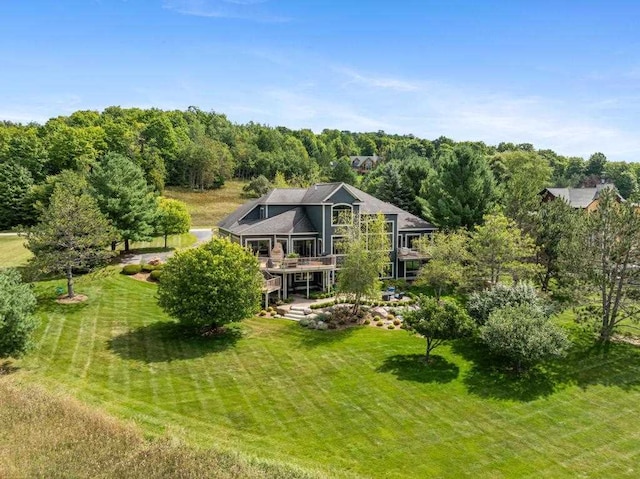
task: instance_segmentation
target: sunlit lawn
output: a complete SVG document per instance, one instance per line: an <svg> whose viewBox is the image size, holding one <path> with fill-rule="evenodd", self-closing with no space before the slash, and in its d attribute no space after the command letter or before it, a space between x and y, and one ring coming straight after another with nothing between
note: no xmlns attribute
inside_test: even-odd
<svg viewBox="0 0 640 479"><path fill-rule="evenodd" d="M15 236L0 236L0 268L5 267L11 267L24 266L31 256L31 252L24 247L24 244L27 238Z"/></svg>
<svg viewBox="0 0 640 479"><path fill-rule="evenodd" d="M164 196L180 200L187 203L192 219L192 224L196 227L213 227L222 219L238 207L251 199L243 196L242 188L247 183L234 180L226 182L222 188L201 192L183 188L169 187L165 189Z"/></svg>
<svg viewBox="0 0 640 479"><path fill-rule="evenodd" d="M342 331L310 331L286 320L252 319L245 322L241 338L195 339L184 334L158 308L154 298L155 286L105 271L78 281L77 289L91 297L85 304L62 306L52 302L54 283L40 284L42 325L37 349L21 363L23 378L69 392L124 418L132 418L153 434L168 430L198 445L212 445L280 461L324 470L330 476L353 474L372 477L638 477L640 464L640 349L616 343L604 352L582 336L570 356L520 380L491 366L481 348L468 341L437 348L435 362L427 367L422 363L423 341L400 330L390 331L367 327Z"/></svg>

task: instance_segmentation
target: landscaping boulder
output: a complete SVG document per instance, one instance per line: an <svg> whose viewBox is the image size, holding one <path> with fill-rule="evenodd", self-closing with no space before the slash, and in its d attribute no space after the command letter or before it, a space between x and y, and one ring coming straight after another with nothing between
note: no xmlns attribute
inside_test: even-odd
<svg viewBox="0 0 640 479"><path fill-rule="evenodd" d="M388 317L388 313L386 309L382 307L375 307L369 312L375 317L386 319Z"/></svg>

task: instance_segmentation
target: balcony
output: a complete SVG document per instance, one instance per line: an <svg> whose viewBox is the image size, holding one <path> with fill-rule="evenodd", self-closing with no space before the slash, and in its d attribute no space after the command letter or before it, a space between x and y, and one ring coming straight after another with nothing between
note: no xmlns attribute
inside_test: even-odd
<svg viewBox="0 0 640 479"><path fill-rule="evenodd" d="M261 268L267 272L280 274L285 273L306 272L335 270L336 266L336 256L323 256L321 257L308 257L273 259L261 259Z"/></svg>

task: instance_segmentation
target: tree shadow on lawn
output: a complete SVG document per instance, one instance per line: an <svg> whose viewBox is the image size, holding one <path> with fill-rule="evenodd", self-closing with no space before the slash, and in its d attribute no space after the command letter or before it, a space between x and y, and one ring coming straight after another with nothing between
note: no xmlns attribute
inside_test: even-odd
<svg viewBox="0 0 640 479"><path fill-rule="evenodd" d="M164 362L193 359L224 351L234 346L242 336L242 330L237 327L227 327L223 333L213 336L204 336L193 331L176 322L156 322L133 330L115 337L107 341L107 348L124 359L142 361L147 363Z"/></svg>
<svg viewBox="0 0 640 479"><path fill-rule="evenodd" d="M436 355L431 356L429 363L426 363L424 354L411 354L403 355L399 354L388 357L384 360L383 364L376 369L376 372L386 373L389 372L393 374L400 380L412 381L424 383L447 383L452 381L458 377L459 373L459 367L440 356Z"/></svg>
<svg viewBox="0 0 640 479"><path fill-rule="evenodd" d="M593 385L617 386L625 390L636 388L640 385L640 348L625 344L599 345L591 334L579 333L574 335L572 345L566 357L544 362L519 375L515 373L507 362L492 355L484 344L477 340L459 340L452 343L452 350L473 364L470 370L462 380L470 393L486 398L527 402L548 396L565 387L575 385L583 389Z"/></svg>

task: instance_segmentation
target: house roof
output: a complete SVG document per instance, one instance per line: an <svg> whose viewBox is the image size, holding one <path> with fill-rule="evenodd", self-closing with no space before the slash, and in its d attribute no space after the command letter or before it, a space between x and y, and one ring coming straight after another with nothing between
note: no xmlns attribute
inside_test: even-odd
<svg viewBox="0 0 640 479"><path fill-rule="evenodd" d="M343 189L356 199L360 206L360 212L367 214L374 214L381 213L389 215L397 215L399 230L414 229L437 229L432 224L396 206L381 200L350 185L342 183L320 183L306 189L298 188L275 189L262 197L251 201L240 207L224 219L218 223L219 227L237 234L247 235L272 234L313 233L317 232L307 215L305 206L326 203L338 190ZM266 219L244 220L245 216L258 205L290 205L292 204L300 205L287 211Z"/></svg>
<svg viewBox="0 0 640 479"><path fill-rule="evenodd" d="M608 183L604 183L592 188L547 188L542 191L541 194L547 192L555 198L563 198L572 208L586 208L597 198L602 190L607 188L611 188L617 191L615 185ZM619 194L620 199L624 199Z"/></svg>
<svg viewBox="0 0 640 479"><path fill-rule="evenodd" d="M296 207L290 210L269 218L249 221L240 221L234 231L242 235L280 234L316 233L316 230L309 219L303 207Z"/></svg>
<svg viewBox="0 0 640 479"><path fill-rule="evenodd" d="M376 163L381 159L380 156L372 155L370 156L349 156L350 160L353 167L358 167L362 165L366 160L370 160L373 162L371 163Z"/></svg>

